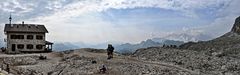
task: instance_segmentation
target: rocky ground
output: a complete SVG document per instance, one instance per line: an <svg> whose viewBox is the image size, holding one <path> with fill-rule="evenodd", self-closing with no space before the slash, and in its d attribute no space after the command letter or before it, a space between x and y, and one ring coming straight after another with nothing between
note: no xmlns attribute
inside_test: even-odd
<svg viewBox="0 0 240 75"><path fill-rule="evenodd" d="M152 47L148 47L150 48L145 48L137 50L133 55L126 56L118 54L115 54L113 59L109 60L106 59L107 57L105 50L94 49L86 48L88 49L71 50L60 52L44 53L41 55L47 56L47 60L41 60L38 58L41 54L7 55L0 55L1 64L6 64L6 63L10 64L10 68L11 68L10 72L15 75L100 75L99 70L100 66L104 64L107 66L107 73L102 75L236 75L240 74L240 60L237 58L225 56L220 56L223 54L214 52L210 54L203 51L199 51L183 49L170 48ZM6 65L0 65L4 68L6 68ZM96 61L96 64L91 62Z"/></svg>
<svg viewBox="0 0 240 75"><path fill-rule="evenodd" d="M47 56L47 60L39 60L38 58L41 54L24 55L17 55L13 56L9 55L0 56L1 63L9 63L11 68L10 72L16 75L69 75L101 75L101 73L99 73L99 67L103 64L107 66L107 73L103 74L105 75L196 75L199 73L186 68L184 68L174 64L170 64L162 62L155 62L147 61L130 56L125 56L117 54L115 54L113 59L109 60L106 59L107 57L105 50L91 49L80 49L78 50L72 50L61 52L44 53L42 55ZM91 62L96 61L96 64Z"/></svg>
<svg viewBox="0 0 240 75"><path fill-rule="evenodd" d="M203 51L202 52L191 50L178 49L166 48L154 47L150 47L152 48L139 49L133 56L138 58L139 60L152 61L159 62L163 62L176 65L180 65L179 66L195 72L197 72L201 75L239 75L240 73L240 59L232 57L224 56L219 56L222 54L214 53L210 54Z"/></svg>

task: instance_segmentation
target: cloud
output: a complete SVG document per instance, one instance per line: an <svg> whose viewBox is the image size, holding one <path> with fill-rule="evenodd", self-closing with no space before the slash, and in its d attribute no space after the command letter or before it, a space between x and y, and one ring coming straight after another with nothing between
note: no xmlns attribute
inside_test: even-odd
<svg viewBox="0 0 240 75"><path fill-rule="evenodd" d="M233 26L234 23L236 18L240 16L240 9L237 8L240 6L238 3L240 2L239 0L231 0L231 2L225 5L224 6L224 7L220 9L216 12L217 18L215 18L215 20L213 22L206 26L204 26L198 29L204 30L206 34L213 35L211 36L217 37L223 35L225 33L230 31Z"/></svg>
<svg viewBox="0 0 240 75"><path fill-rule="evenodd" d="M138 41L144 38L147 38L142 34L146 33L146 32L139 30L134 26L129 26L117 27L112 23L104 21L99 17L95 16L97 15L89 14L85 14L84 16L72 18L68 20L59 20L61 21L61 25L60 26L58 21L54 22L47 22L47 23L52 26L48 26L49 30L51 30L50 35L50 40L54 40L57 41L59 40L64 41L73 42L77 40L79 41L95 43L100 42L105 42L116 41L116 40L124 42L129 42ZM60 38L54 38L56 37L62 37Z"/></svg>
<svg viewBox="0 0 240 75"><path fill-rule="evenodd" d="M48 6L47 8L53 9L55 6L55 10L56 10L54 14L50 16L43 16L38 18L40 19L44 18L44 20L47 20L52 19L58 17L66 18L71 17L78 16L85 13L92 12L98 12L105 11L109 9L125 9L142 8L140 7L147 8L159 8L163 9L174 10L183 12L186 16L197 17L196 11L201 9L205 9L210 7L213 8L222 7L222 5L226 5L231 1L227 0L149 0L151 1L147 0L84 0L82 1L73 1L73 3L63 6L60 4L55 2L51 2L55 4L55 5L51 7ZM49 3L51 3L50 1ZM57 9L58 8L60 9Z"/></svg>
<svg viewBox="0 0 240 75"><path fill-rule="evenodd" d="M62 18L79 16L85 13L92 12L98 12L105 11L109 9L125 9L142 8L140 7L147 8L158 8L172 10L180 11L184 13L188 16L197 16L196 11L196 10L203 9L211 7L211 8L220 7L225 4L226 5L230 2L232 1L228 0L79 0L70 0L72 1L64 0L52 0L48 1L36 0L30 0L32 1L26 0L7 0L9 1L4 1L0 2L1 11L5 12L1 14L6 14L12 11L15 15L23 17L22 19L28 19L37 18L37 20L41 19L46 21L54 19L61 17Z"/></svg>
<svg viewBox="0 0 240 75"><path fill-rule="evenodd" d="M9 12L13 13L15 23L20 23L23 19L27 23L36 23L45 24L49 31L50 31L48 39L55 41L69 41L73 42L77 40L78 41L91 42L95 43L98 42L115 41L132 42L136 42L144 40L148 38L153 38L152 34L156 35L157 37L161 37L165 36L167 39L171 35L180 35L171 38L178 38L181 34L185 34L190 35L196 37L201 37L197 35L206 35L210 37L215 37L214 33L208 34L212 30L216 27L214 31L218 32L219 35L227 31L225 27L230 24L232 19L237 15L239 15L239 12L237 8L239 2L233 2L238 0L30 0L8 0L4 2L0 2L0 17L0 22L7 23L7 20ZM100 13L104 12L108 12L112 9L129 11L125 9L134 9L138 8L156 8L160 10L169 10L172 12L176 12L181 13L180 18L174 17L175 20L184 21L194 21L189 19L194 19L201 20L201 22L206 21L201 19L202 13L208 11L208 13L216 14L213 22L209 24L200 25L199 24L197 28L196 25L190 25L189 29L185 30L167 31L163 31L154 29L159 27L151 25L143 25L148 24L146 20L139 19L138 15L133 21L128 20L119 24L115 22L106 21ZM200 40L197 38L195 39L181 39L184 40ZM165 17L156 17L163 20ZM127 24L124 26L119 26L119 25ZM228 14L232 14L229 18ZM151 18L149 22L153 22ZM0 30L4 28L1 26ZM220 30L225 29L224 32ZM238 11L232 11L236 9ZM166 24L167 22L170 20L166 20ZM134 20L137 23L133 23ZM182 20L186 17L187 19ZM159 28L160 29L166 29L164 28ZM154 26L150 28L149 26ZM156 22L159 20L155 20Z"/></svg>

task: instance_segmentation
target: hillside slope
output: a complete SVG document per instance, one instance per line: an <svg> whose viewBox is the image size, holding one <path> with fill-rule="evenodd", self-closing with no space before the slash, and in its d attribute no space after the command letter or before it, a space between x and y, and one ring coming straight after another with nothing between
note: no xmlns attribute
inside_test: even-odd
<svg viewBox="0 0 240 75"><path fill-rule="evenodd" d="M199 72L200 75L231 75L231 74L235 75L239 75L240 73L240 61L238 58L228 57L222 57L221 54L215 53L210 53L202 51L189 50L183 49L164 48L156 47L149 47L151 48L146 48L137 50L133 55L135 57L139 59L140 60L156 62L162 62L170 64L178 65L179 66L195 72Z"/></svg>

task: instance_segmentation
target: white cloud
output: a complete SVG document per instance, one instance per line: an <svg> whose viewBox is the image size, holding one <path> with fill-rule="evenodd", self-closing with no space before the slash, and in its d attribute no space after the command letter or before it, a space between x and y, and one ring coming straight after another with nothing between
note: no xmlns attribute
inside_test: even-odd
<svg viewBox="0 0 240 75"><path fill-rule="evenodd" d="M90 15L83 17L80 19L77 20L84 20L80 22L71 23L69 23L73 21L65 21L60 24L64 24L63 25L59 25L56 29L57 24L59 24L59 22L52 23L54 22L48 23L52 25L52 27L48 27L53 31L50 34L50 38L53 38L50 40L54 40L58 41L59 40L66 41L70 42L79 41L90 43L94 43L105 42L113 41L130 42L135 42L143 39L146 38L143 34L145 34L146 33L142 31L133 26L123 27L114 27L114 24L107 22L103 21L102 19L95 16L88 16ZM60 38L54 38L56 37L62 37ZM79 25L76 25L77 24ZM72 39L69 39L70 38Z"/></svg>
<svg viewBox="0 0 240 75"><path fill-rule="evenodd" d="M95 42L99 41L102 42L109 41L113 41L136 42L149 38L154 37L150 35L151 30L139 30L136 26L122 27L114 27L115 24L102 20L99 16L91 14L109 10L107 9L123 9L146 8L157 8L183 12L182 14L189 17L198 18L198 14L197 10L204 9L222 7L220 6L225 5L218 13L222 12L223 13L218 15L235 14L239 14L239 12L231 12L236 8L232 8L232 6L239 6L230 0L70 0L72 1L66 0L30 0L32 1L26 0L8 0L5 2L0 2L0 10L6 13L1 14L5 14L9 12L14 12L18 16L23 16L21 17L28 16L23 19L27 19L26 23L41 23L46 25L50 31L49 40L60 41L71 41L78 40L76 41ZM193 35L197 36L208 31L202 27L195 31L193 31L188 35ZM223 19L225 23L221 23L220 25L229 24L230 20ZM162 33L162 35L168 36L177 33L178 31L167 34ZM217 19L216 22L212 23L211 26L215 26L220 22ZM74 22L73 19L77 19L80 20L85 20L80 22ZM185 31L182 31L181 34L188 33L189 30ZM80 19L78 18L80 15ZM238 1L240 0L233 0Z"/></svg>
<svg viewBox="0 0 240 75"><path fill-rule="evenodd" d="M201 9L212 7L218 7L222 5L223 4L227 4L231 1L229 0L79 0L73 0L69 1L65 0L52 0L48 1L34 0L31 1L27 0L7 0L9 1L4 1L0 2L0 6L2 11L9 12L14 12L17 14L21 14L35 12L40 12L46 14L50 14L50 13L45 11L54 11L54 14L51 16L47 15L38 17L42 19L43 17L51 19L51 17L53 18L57 16L57 17L61 17L65 18L67 17L78 16L85 13L90 12L97 12L106 10L111 9L123 9L130 8L145 7L149 7L165 9L172 10L181 11L187 15L188 16L197 16L197 15L194 10Z"/></svg>
<svg viewBox="0 0 240 75"><path fill-rule="evenodd" d="M218 17L210 24L206 26L200 28L198 29L204 30L206 34L209 34L215 37L218 37L224 34L225 33L230 31L233 26L234 23L236 18L240 16L240 11L239 6L240 0L231 0L231 2L226 4L223 8L219 9L217 13L216 14Z"/></svg>
<svg viewBox="0 0 240 75"><path fill-rule="evenodd" d="M220 7L223 4L227 4L231 1L227 0L85 0L81 1L75 1L72 3L68 5L64 6L60 3L56 1L49 2L50 4L50 6L48 6L45 8L54 9L57 11L53 15L49 16L50 15L39 17L40 19L44 18L44 20L48 20L54 18L59 18L57 17L66 18L76 16L78 16L85 13L92 12L99 12L104 11L110 9L125 9L130 8L145 7L149 7L165 9L172 10L181 11L187 16L193 17L197 17L198 16L194 10L207 8L212 7L212 8L216 7ZM57 8L58 10L56 10Z"/></svg>

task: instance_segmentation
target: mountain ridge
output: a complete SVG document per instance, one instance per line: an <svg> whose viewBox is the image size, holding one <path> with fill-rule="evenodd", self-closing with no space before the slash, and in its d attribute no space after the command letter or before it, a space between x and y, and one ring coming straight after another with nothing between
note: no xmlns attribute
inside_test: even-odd
<svg viewBox="0 0 240 75"><path fill-rule="evenodd" d="M151 38L153 39L148 39L139 43L135 44L133 44L127 43L116 46L116 48L117 52L124 53L132 53L136 51L137 49L151 47L160 47L164 45L176 45L178 46L184 43L183 41L167 40L169 39L159 38Z"/></svg>

